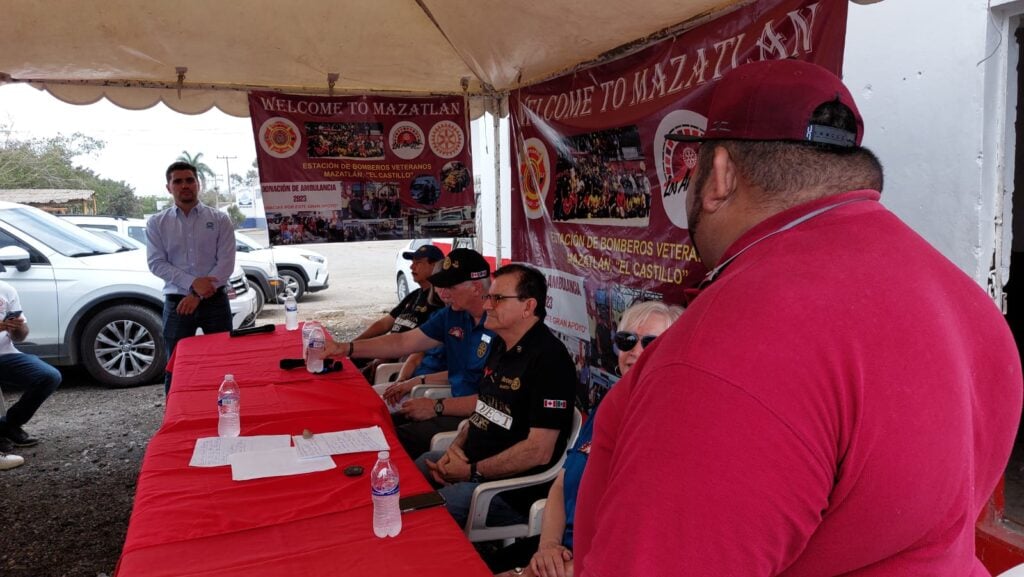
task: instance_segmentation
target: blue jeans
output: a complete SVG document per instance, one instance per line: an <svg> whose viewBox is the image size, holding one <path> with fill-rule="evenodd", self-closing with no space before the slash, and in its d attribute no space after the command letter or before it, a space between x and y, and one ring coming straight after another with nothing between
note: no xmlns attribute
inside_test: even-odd
<svg viewBox="0 0 1024 577"><path fill-rule="evenodd" d="M219 291L211 297L201 300L196 310L191 315L179 315L176 310L182 296L178 295L165 295L162 317L163 325L163 337L169 359L178 341L182 338L195 335L197 328L202 328L204 334L210 334L218 332L226 332L232 330L232 316L228 297L224 292ZM165 371L165 394L169 392L171 380L171 373Z"/></svg>
<svg viewBox="0 0 1024 577"><path fill-rule="evenodd" d="M22 387L23 392L18 401L8 409L6 417L0 420L14 426L20 427L28 422L46 399L55 392L61 383L62 377L60 372L34 355L18 353L0 355L0 384Z"/></svg>
<svg viewBox="0 0 1024 577"><path fill-rule="evenodd" d="M465 527L469 514L469 509L473 493L479 483L469 482L459 482L439 487L438 492L444 496L447 510L461 527ZM493 498L487 516L487 525L492 526L502 526L528 522L526 516L509 505L498 495ZM445 455L445 451L430 451L420 456L415 463L427 480L437 487L426 464L426 459L435 462Z"/></svg>

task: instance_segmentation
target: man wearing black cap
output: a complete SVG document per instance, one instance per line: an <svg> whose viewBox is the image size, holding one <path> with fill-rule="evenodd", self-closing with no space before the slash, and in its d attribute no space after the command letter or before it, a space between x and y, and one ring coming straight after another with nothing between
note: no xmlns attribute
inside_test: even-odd
<svg viewBox="0 0 1024 577"><path fill-rule="evenodd" d="M943 576L988 575L974 554L974 523L1004 470L1020 416L1023 379L1014 341L1000 313L982 289L879 203L883 172L875 156L861 146L863 122L849 91L835 75L813 64L784 59L738 66L714 86L693 184L687 194L689 234L710 272L686 314L654 344L603 401L576 510L575 567L580 575Z"/></svg>
<svg viewBox="0 0 1024 577"><path fill-rule="evenodd" d="M438 432L455 430L462 419L472 414L476 405L478 387L494 333L485 327L484 299L490 285L490 266L482 255L470 249L455 249L442 261L441 270L428 278L448 305L437 312L425 323L410 331L388 334L369 339L350 342L329 342L327 349L328 356L347 356L355 358L393 358L428 350L443 344L448 367L448 380L453 397L437 400L422 398L405 401L395 416L399 440L413 459L428 450L431 437Z"/></svg>
<svg viewBox="0 0 1024 577"><path fill-rule="evenodd" d="M428 320L433 313L442 308L444 304L436 294L429 281L430 275L440 271L441 262L444 258L444 254L437 246L427 244L419 247L414 251L402 252L402 258L412 261L410 267L413 279L419 286L411 292L392 310L369 326L352 340L358 341L390 333L399 333L414 329ZM364 376L372 380L377 365L383 362L392 362L396 359L379 359L356 364L363 367Z"/></svg>

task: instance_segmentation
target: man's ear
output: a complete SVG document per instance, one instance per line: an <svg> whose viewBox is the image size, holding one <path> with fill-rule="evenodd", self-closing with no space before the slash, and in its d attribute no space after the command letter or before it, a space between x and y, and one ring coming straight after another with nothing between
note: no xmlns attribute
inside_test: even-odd
<svg viewBox="0 0 1024 577"><path fill-rule="evenodd" d="M737 184L737 177L736 166L732 160L729 152L725 147L716 146L713 153L712 174L708 181L710 186L706 186L702 196L703 208L707 213L714 213L730 201L735 193Z"/></svg>

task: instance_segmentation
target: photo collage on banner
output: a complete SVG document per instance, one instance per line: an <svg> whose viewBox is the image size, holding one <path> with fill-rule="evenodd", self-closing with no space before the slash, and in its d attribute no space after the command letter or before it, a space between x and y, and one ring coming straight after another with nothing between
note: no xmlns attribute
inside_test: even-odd
<svg viewBox="0 0 1024 577"><path fill-rule="evenodd" d="M255 92L249 94L250 113L256 140L261 189L271 245L391 239L476 236L471 150L465 104L463 97L402 98L367 96L324 97Z"/></svg>
<svg viewBox="0 0 1024 577"><path fill-rule="evenodd" d="M620 58L510 93L514 164L512 188L512 250L514 259L540 265L553 288L549 292L548 323L563 339L577 363L580 375L579 398L588 407L596 403L617 378L617 353L612 343L622 312L635 302L660 298L671 304L685 304L707 272L688 236L689 222L700 214L688 215L699 145L665 139L666 134L704 134L708 99L716 80L744 62L797 57L841 73L848 0L767 0L746 6Z"/></svg>

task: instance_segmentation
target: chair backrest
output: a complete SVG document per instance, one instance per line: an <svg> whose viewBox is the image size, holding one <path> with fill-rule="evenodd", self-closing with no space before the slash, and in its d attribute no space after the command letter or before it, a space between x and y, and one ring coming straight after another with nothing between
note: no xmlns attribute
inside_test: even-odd
<svg viewBox="0 0 1024 577"><path fill-rule="evenodd" d="M6 407L6 403L3 394L2 387L0 387L0 418L5 417L7 408Z"/></svg>
<svg viewBox="0 0 1024 577"><path fill-rule="evenodd" d="M481 483L475 489L471 501L465 531L470 541L476 542L481 541L510 539L528 536L530 529L528 523L493 527L487 525L486 520L492 498L501 492L541 484L554 480L564 463L568 449L572 447L578 438L582 425L583 415L579 408L575 408L573 416L572 426L565 450L556 462L543 471L535 474Z"/></svg>

